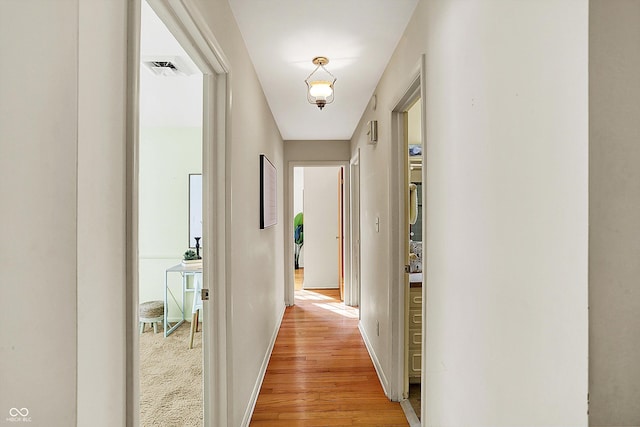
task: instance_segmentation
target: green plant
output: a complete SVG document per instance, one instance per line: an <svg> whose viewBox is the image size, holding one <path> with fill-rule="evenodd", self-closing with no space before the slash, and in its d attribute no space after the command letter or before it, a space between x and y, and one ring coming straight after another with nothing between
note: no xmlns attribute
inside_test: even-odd
<svg viewBox="0 0 640 427"><path fill-rule="evenodd" d="M299 260L300 252L304 242L303 227L303 213L301 212L295 216L294 221L294 241L296 246L294 256L295 254L295 269L299 269Z"/></svg>
<svg viewBox="0 0 640 427"><path fill-rule="evenodd" d="M196 252L190 249L191 250L188 250L184 253L183 258L185 260L197 260L198 258Z"/></svg>

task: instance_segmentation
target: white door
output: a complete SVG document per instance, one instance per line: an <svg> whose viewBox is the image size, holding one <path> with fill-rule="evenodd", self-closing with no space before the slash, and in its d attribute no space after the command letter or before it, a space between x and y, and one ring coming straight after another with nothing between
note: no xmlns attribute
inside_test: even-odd
<svg viewBox="0 0 640 427"><path fill-rule="evenodd" d="M304 172L304 204L305 272L304 289L323 288L338 288L337 266L338 252L337 240L338 236L338 219L336 214L338 210L337 183L339 167L305 167Z"/></svg>

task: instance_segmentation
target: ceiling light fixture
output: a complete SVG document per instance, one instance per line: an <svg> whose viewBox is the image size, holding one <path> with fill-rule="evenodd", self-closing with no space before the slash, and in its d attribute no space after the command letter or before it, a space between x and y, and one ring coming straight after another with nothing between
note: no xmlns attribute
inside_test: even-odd
<svg viewBox="0 0 640 427"><path fill-rule="evenodd" d="M307 85L307 98L310 104L315 104L321 111L326 104L331 104L334 100L334 84L337 79L324 67L330 61L325 57L315 57L312 61L316 66L315 70L304 80Z"/></svg>

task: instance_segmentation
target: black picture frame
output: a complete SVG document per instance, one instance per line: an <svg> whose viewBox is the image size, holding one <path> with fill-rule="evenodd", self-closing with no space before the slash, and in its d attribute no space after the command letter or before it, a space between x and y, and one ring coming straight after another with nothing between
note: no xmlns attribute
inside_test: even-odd
<svg viewBox="0 0 640 427"><path fill-rule="evenodd" d="M277 170L271 161L263 153L260 156L260 229L265 229L273 226L277 224Z"/></svg>

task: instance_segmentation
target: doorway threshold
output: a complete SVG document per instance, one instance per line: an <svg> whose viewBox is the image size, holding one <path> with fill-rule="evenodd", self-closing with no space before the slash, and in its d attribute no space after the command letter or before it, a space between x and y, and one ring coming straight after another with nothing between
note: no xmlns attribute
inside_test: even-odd
<svg viewBox="0 0 640 427"><path fill-rule="evenodd" d="M406 399L399 402L402 408L409 423L410 427L421 427L421 423L412 406L408 399Z"/></svg>

